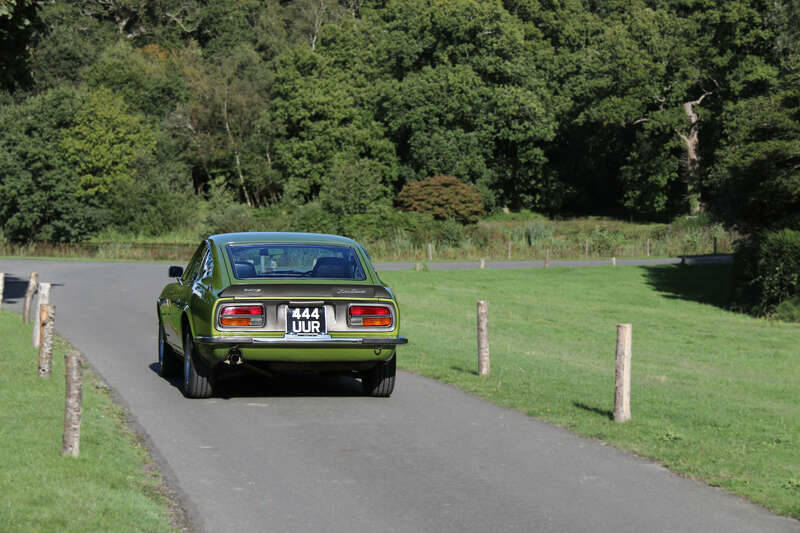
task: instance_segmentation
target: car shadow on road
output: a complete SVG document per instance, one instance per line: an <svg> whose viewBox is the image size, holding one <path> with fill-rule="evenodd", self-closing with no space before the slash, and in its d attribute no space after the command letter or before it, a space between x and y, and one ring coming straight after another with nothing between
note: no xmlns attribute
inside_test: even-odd
<svg viewBox="0 0 800 533"><path fill-rule="evenodd" d="M340 397L363 396L363 388L361 382L350 376L330 376L313 374L301 375L285 375L270 377L253 374L241 374L237 375L221 376L214 385L214 397L223 399L261 397ZM182 385L182 378L174 377L167 380L172 386L180 390ZM159 364L155 362L148 366L154 373L158 374Z"/></svg>
<svg viewBox="0 0 800 533"><path fill-rule="evenodd" d="M733 275L733 264L722 264L669 265L657 266L641 266L648 284L668 298L689 300L722 308L728 308L731 299Z"/></svg>
<svg viewBox="0 0 800 533"><path fill-rule="evenodd" d="M27 288L28 280L19 278L12 275L6 274L4 278L4 288L2 298L2 303L15 304L19 300L24 298Z"/></svg>

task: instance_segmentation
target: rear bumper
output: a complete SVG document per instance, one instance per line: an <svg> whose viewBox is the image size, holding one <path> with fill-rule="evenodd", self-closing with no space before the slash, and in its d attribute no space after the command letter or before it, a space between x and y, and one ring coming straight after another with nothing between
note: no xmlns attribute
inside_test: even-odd
<svg viewBox="0 0 800 533"><path fill-rule="evenodd" d="M200 336L195 339L195 343L211 347L222 347L229 346L275 348L361 348L378 349L393 348L398 345L407 344L408 340L404 337L390 338L355 337L333 337L327 335L308 337L286 335L282 337L214 336Z"/></svg>

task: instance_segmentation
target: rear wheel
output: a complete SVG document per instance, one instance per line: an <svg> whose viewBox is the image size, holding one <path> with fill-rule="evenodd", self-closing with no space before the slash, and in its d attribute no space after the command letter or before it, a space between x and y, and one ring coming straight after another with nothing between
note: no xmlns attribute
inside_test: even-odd
<svg viewBox="0 0 800 533"><path fill-rule="evenodd" d="M180 367L178 358L167 342L163 324L159 319L158 326L158 361L159 365L158 374L164 378L169 378L177 374Z"/></svg>
<svg viewBox="0 0 800 533"><path fill-rule="evenodd" d="M372 369L364 373L362 380L365 394L374 397L390 397L393 391L394 387L396 371L396 356L393 356L390 360L379 364Z"/></svg>
<svg viewBox="0 0 800 533"><path fill-rule="evenodd" d="M209 372L204 365L200 367L199 359L195 353L192 335L190 330L186 328L187 330L184 335L184 375L182 391L187 398L209 398L212 394L212 388L209 376Z"/></svg>

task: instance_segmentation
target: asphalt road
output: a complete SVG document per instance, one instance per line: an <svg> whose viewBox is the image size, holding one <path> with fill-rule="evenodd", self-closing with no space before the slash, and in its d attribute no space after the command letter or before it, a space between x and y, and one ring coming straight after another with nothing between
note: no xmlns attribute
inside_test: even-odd
<svg viewBox="0 0 800 533"><path fill-rule="evenodd" d="M155 298L166 280L167 265L0 260L0 271L8 273L4 306L19 310L28 272L39 271L41 280L56 283L51 296L57 307L57 331L81 350L129 410L198 531L219 532L589 532L799 532L800 523L775 516L740 499L675 475L656 465L509 410L495 406L428 379L401 372L395 393L389 400L359 397L357 381L345 378L241 382L242 390L230 387L225 396L204 400L185 400L176 387L155 374L156 344ZM401 350L414 350L413 342Z"/></svg>

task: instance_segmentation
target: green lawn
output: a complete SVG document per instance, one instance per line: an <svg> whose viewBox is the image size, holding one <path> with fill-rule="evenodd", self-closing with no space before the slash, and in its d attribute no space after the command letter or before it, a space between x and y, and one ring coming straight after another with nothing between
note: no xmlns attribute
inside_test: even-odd
<svg viewBox="0 0 800 533"><path fill-rule="evenodd" d="M800 325L776 323L730 312L720 307L727 293L730 265L699 266L564 268L506 271L498 270L385 272L380 275L395 289L401 304L403 333L411 342L399 352L401 368L436 378L484 398L659 461L672 470L744 496L781 514L800 518ZM610 419L613 406L616 323L633 323L632 396L633 422L617 425ZM476 300L490 301L491 377L477 376L476 333Z"/></svg>
<svg viewBox="0 0 800 533"><path fill-rule="evenodd" d="M2 311L0 317L0 444L0 532L122 532L131 531L164 532L173 531L167 502L161 491L161 482L146 452L123 422L123 411L112 403L109 393L88 370L84 368L83 409L79 458L60 457L64 414L64 361L65 343L57 342L51 379L43 380L37 376L38 350L31 348L31 327L23 325L18 314Z"/></svg>

